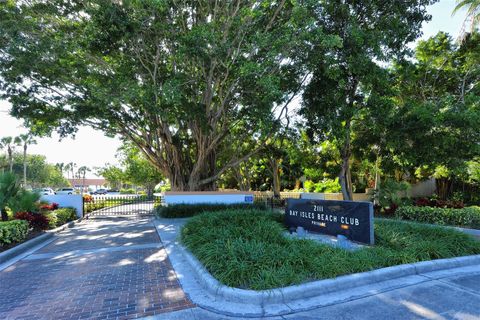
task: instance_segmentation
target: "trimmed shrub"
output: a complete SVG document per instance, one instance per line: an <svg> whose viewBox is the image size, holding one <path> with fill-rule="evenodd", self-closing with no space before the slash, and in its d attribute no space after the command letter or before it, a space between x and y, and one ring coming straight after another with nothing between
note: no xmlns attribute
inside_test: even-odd
<svg viewBox="0 0 480 320"><path fill-rule="evenodd" d="M14 214L15 219L22 220L24 220L30 223L33 219L33 214L30 212L18 212Z"/></svg>
<svg viewBox="0 0 480 320"><path fill-rule="evenodd" d="M34 213L33 215L33 219L30 223L30 226L35 230L45 230L49 229L49 221L48 217L42 214L38 214Z"/></svg>
<svg viewBox="0 0 480 320"><path fill-rule="evenodd" d="M120 194L135 194L136 192L136 190L132 188L125 189L123 188L121 189L120 190Z"/></svg>
<svg viewBox="0 0 480 320"><path fill-rule="evenodd" d="M51 211L55 210L59 208L59 204L58 204L54 202L50 204L47 204L49 203L41 205L40 208L42 210Z"/></svg>
<svg viewBox="0 0 480 320"><path fill-rule="evenodd" d="M431 207L449 208L453 208L460 209L465 207L465 206L463 202L458 200L444 200L434 199L422 198L418 198L415 202L415 206L419 206L422 207L426 206Z"/></svg>
<svg viewBox="0 0 480 320"><path fill-rule="evenodd" d="M460 209L431 207L425 206L421 207L415 206L406 206L404 207L400 207L396 212L396 216L402 219L435 224L443 225L462 226L476 228L480 228L480 207L468 207Z"/></svg>
<svg viewBox="0 0 480 320"><path fill-rule="evenodd" d="M49 221L48 217L42 214L27 212L17 212L15 215L15 219L22 220L24 220L28 222L30 227L36 230L47 230L49 227Z"/></svg>
<svg viewBox="0 0 480 320"><path fill-rule="evenodd" d="M261 203L247 204L243 203L235 204L211 204L205 203L203 204L178 204L166 206L160 206L156 208L157 213L160 217L169 218L178 218L191 217L207 211L210 212L220 211L230 209L257 209L262 210L266 209L265 204Z"/></svg>
<svg viewBox="0 0 480 320"><path fill-rule="evenodd" d="M11 220L13 221L0 222L0 246L7 245L14 242L20 242L25 239L28 232L29 226L28 222L24 220Z"/></svg>
<svg viewBox="0 0 480 320"><path fill-rule="evenodd" d="M49 212L44 214L47 218L48 219L48 223L49 229L53 229L57 226L58 220L58 219L55 213L53 212Z"/></svg>
<svg viewBox="0 0 480 320"><path fill-rule="evenodd" d="M63 208L55 210L53 213L56 215L57 219L57 224L55 225L59 226L62 225L66 223L77 219L77 216L75 208L71 208L67 207L68 208Z"/></svg>

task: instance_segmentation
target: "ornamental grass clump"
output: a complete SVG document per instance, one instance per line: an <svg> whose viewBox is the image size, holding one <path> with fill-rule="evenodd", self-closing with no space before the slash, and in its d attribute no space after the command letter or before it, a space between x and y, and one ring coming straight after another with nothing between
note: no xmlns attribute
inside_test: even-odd
<svg viewBox="0 0 480 320"><path fill-rule="evenodd" d="M182 243L200 260L211 274L222 283L234 287L258 290L275 288L348 274L367 271L390 266L428 260L475 254L480 254L480 242L468 235L451 229L394 221L375 221L375 246L367 247L354 251L335 248L309 240L293 239L285 236L286 230L282 222L284 215L263 210L224 210L216 212L205 212L189 220L182 229L181 236Z"/></svg>

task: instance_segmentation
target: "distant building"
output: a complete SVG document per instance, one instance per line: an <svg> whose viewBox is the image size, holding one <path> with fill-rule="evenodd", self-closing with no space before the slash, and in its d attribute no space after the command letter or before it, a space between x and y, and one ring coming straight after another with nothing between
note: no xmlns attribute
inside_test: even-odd
<svg viewBox="0 0 480 320"><path fill-rule="evenodd" d="M81 178L78 179L68 179L68 180L73 187L77 189L84 189L85 191L92 190L96 190L101 188L105 188L108 184L105 178L97 178L93 179L87 178L84 180Z"/></svg>

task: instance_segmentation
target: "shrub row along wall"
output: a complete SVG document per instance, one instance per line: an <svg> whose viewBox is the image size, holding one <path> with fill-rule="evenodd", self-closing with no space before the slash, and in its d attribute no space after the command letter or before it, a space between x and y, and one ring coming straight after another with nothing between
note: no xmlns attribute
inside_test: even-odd
<svg viewBox="0 0 480 320"><path fill-rule="evenodd" d="M180 218L191 217L196 215L207 211L212 212L224 210L229 209L265 209L265 205L260 203L250 204L210 204L206 203L204 204L177 204L166 206L159 206L156 210L158 215L165 218Z"/></svg>
<svg viewBox="0 0 480 320"><path fill-rule="evenodd" d="M462 226L474 228L480 228L480 207L473 206L460 209L447 208L429 207L405 206L396 210L396 215L398 218L420 222L443 225Z"/></svg>

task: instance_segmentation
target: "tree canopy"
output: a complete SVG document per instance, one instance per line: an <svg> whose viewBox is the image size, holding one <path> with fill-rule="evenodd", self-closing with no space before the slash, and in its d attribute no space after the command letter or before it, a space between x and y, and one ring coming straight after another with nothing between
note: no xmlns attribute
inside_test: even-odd
<svg viewBox="0 0 480 320"><path fill-rule="evenodd" d="M315 46L315 53L308 63L313 75L303 95L303 106L301 113L306 119L310 135L320 140L328 138L338 145L342 163L338 174L344 199L352 200L352 188L350 168L350 162L352 154L352 127L355 121L362 121L361 114L364 109L375 108L380 112L385 104L384 97L388 88L389 80L387 70L381 65L397 57L401 57L408 53L406 44L414 40L419 36L422 23L430 18L426 12L426 6L435 2L431 0L401 1L386 1L366 0L355 2L333 1L317 2L317 18L325 33L338 35L339 45L324 49Z"/></svg>
<svg viewBox="0 0 480 320"><path fill-rule="evenodd" d="M0 98L8 99L12 105L11 114L24 120L35 135L47 135L56 130L63 136L73 134L79 126L87 125L126 141L120 153L122 168L107 165L102 172L111 183L131 182L151 190L154 183L167 178L173 190L213 190L218 187L262 190L271 189L277 196L282 189L298 189L302 186L309 190L341 190L345 199L352 199L352 193L388 184L387 179L412 181L429 177L446 180L458 177L470 183L478 182L480 103L480 34L474 29L457 42L444 32L417 43L415 50L408 45L420 37L422 23L430 19L426 8L437 0L384 1L376 0L349 1L287 0L189 1L167 0L123 1L35 0L27 2L0 1ZM0 147L13 155L14 142L5 140ZM460 1L459 6L467 5L476 10L475 1ZM74 174L74 167L71 163L65 171Z"/></svg>
<svg viewBox="0 0 480 320"><path fill-rule="evenodd" d="M45 134L56 128L62 134L73 133L79 124L88 125L113 135L118 134L134 143L154 166L168 177L175 190L207 190L215 188L215 182L225 170L248 158L256 149L243 154L222 154L225 139L235 130L237 139L255 136L260 146L270 132L276 120L275 108L282 108L299 89L302 75L293 68L296 45L310 25L303 8L292 1L142 1L53 1L6 2L0 3L0 87L13 105L12 114L25 119L35 132Z"/></svg>

